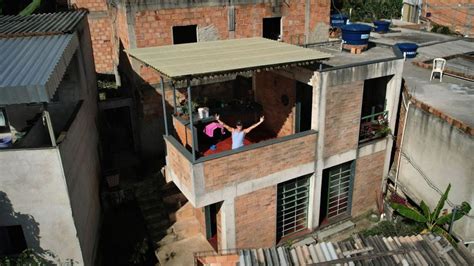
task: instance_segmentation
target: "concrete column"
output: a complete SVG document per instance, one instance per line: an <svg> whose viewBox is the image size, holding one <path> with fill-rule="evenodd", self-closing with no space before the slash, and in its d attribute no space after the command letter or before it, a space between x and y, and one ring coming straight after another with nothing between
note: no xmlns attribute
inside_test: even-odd
<svg viewBox="0 0 474 266"><path fill-rule="evenodd" d="M315 169L315 173L312 177L310 190L311 190L309 214L309 218L308 225L312 228L319 226L320 210L320 202L322 190L322 175L324 167L323 155L324 149L325 114L326 102L327 80L327 73L315 72L313 87L313 99L317 99L317 101L313 101L313 122L312 120L313 128L318 128L318 138L316 147ZM316 110L315 109L316 103L318 106ZM318 94L317 98L315 94Z"/></svg>
<svg viewBox="0 0 474 266"><path fill-rule="evenodd" d="M236 242L235 219L235 202L234 198L227 200L223 201L221 208L221 223L222 233L221 231L222 237L222 249L232 249L236 248Z"/></svg>

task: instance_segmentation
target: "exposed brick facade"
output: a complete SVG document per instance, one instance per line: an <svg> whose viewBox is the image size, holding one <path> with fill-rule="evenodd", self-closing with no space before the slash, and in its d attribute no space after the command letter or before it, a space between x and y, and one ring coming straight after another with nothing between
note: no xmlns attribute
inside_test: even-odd
<svg viewBox="0 0 474 266"><path fill-rule="evenodd" d="M248 194L237 197L235 201L235 210L236 242L236 248L263 247L269 247L276 244L276 214L277 186L271 186Z"/></svg>
<svg viewBox="0 0 474 266"><path fill-rule="evenodd" d="M176 176L185 187L190 191L193 189L192 184L191 165L189 161L185 158L183 154L176 149L172 144L167 141L166 142L168 163L167 161L167 170L172 170Z"/></svg>
<svg viewBox="0 0 474 266"><path fill-rule="evenodd" d="M279 137L290 135L294 133L294 115L296 96L296 81L268 71L263 71L265 72L256 73L256 93L258 101L264 108L264 113L265 119L264 126L273 132ZM282 97L286 95L288 98L288 104L285 106L282 102Z"/></svg>
<svg viewBox="0 0 474 266"><path fill-rule="evenodd" d="M431 16L427 18L437 24L448 26L451 30L456 31L464 35L474 36L474 2L471 0L431 0L427 3L423 3L422 8L422 16L426 17L427 12L431 12Z"/></svg>
<svg viewBox="0 0 474 266"><path fill-rule="evenodd" d="M93 18L89 17L89 23L91 30L91 38L93 46L93 51L96 70L99 73L113 73L113 58L115 53L113 45L112 29L112 25L110 17L97 18Z"/></svg>
<svg viewBox="0 0 474 266"><path fill-rule="evenodd" d="M360 81L353 83L330 87L327 88L325 122L325 130L324 157L326 158L336 154L347 152L352 149L356 149L358 145L359 132L363 93L364 81Z"/></svg>
<svg viewBox="0 0 474 266"><path fill-rule="evenodd" d="M106 11L107 9L107 1L105 0L72 0L70 1L71 5L72 5L79 8L86 8L90 11Z"/></svg>
<svg viewBox="0 0 474 266"><path fill-rule="evenodd" d="M314 161L317 137L316 133L299 138L290 140L243 152L204 162L204 167L205 185L206 191L213 191L235 183L260 178L283 170Z"/></svg>
<svg viewBox="0 0 474 266"><path fill-rule="evenodd" d="M376 199L378 195L375 193L380 193L385 156L386 151L384 150L363 157L359 157L356 161L355 175L352 200L352 216L356 217L370 210L374 210L376 207Z"/></svg>

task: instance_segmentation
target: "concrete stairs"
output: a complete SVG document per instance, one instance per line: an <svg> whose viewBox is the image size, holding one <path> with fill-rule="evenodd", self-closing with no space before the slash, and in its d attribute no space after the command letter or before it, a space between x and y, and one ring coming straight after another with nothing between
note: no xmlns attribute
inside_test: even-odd
<svg viewBox="0 0 474 266"><path fill-rule="evenodd" d="M194 263L193 252L213 250L211 246L200 232L201 225L194 215L194 207L188 202L181 207L174 215L176 222L167 229L167 234L158 244L158 248L155 253L160 265L193 265Z"/></svg>
<svg viewBox="0 0 474 266"><path fill-rule="evenodd" d="M331 237L346 231L350 230L355 227L355 224L350 220L346 220L329 226L321 230L317 231L315 235L319 241L323 240L325 241L331 238Z"/></svg>
<svg viewBox="0 0 474 266"><path fill-rule="evenodd" d="M154 243L158 242L166 235L166 231L170 224L170 220L160 191L158 178L154 177L145 180L135 185L135 195L146 224L148 232Z"/></svg>

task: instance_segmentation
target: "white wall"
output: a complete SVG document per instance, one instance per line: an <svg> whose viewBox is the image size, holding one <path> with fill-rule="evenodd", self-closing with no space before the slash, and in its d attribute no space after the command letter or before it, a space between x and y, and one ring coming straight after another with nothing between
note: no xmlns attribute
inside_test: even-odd
<svg viewBox="0 0 474 266"><path fill-rule="evenodd" d="M62 260L71 259L82 264L82 255L75 227L59 154L57 148L47 148L45 149L13 150L0 150L0 226L13 225L22 225L28 247L37 251L44 250L50 250ZM7 205L9 200L11 206Z"/></svg>
<svg viewBox="0 0 474 266"><path fill-rule="evenodd" d="M424 200L431 208L435 207L442 193L451 182L452 187L448 198L449 202L444 206L451 211L452 207L449 203L456 204L466 201L474 207L474 160L473 156L474 146L474 137L466 134L453 127L443 120L417 108L412 105L409 110L402 150L403 154L400 164L399 182L408 195L418 202ZM455 223L454 232L460 236L465 241L474 241L474 211L470 211L470 217L465 217Z"/></svg>

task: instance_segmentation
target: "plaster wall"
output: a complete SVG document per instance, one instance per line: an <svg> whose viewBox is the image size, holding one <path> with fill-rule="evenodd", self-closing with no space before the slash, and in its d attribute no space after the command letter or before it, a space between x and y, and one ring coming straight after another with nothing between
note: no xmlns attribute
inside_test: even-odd
<svg viewBox="0 0 474 266"><path fill-rule="evenodd" d="M474 148L474 137L462 132L445 121L411 105L409 109L403 142L398 181L403 189L414 200L418 202L423 200L433 209L448 185L452 185L448 200L444 207L450 211L454 206L466 201L474 207L474 166L472 155ZM455 223L454 232L465 241L474 241L474 211L470 211L469 217L465 217Z"/></svg>
<svg viewBox="0 0 474 266"><path fill-rule="evenodd" d="M44 149L12 150L0 150L0 203L0 226L15 225L21 225L26 238L27 246L39 253L45 250L51 251L63 261L71 259L78 263L83 264L81 249L75 226L66 184L58 148L46 148Z"/></svg>

